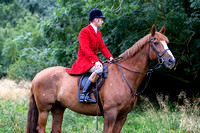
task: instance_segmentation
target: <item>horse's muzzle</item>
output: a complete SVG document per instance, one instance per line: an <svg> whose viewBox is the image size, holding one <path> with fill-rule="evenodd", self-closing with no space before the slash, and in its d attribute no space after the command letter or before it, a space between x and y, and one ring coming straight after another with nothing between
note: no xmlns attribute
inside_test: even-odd
<svg viewBox="0 0 200 133"><path fill-rule="evenodd" d="M172 69L175 65L175 61L176 61L174 57L172 56L168 56L164 58L164 63L162 64L164 64L166 68Z"/></svg>

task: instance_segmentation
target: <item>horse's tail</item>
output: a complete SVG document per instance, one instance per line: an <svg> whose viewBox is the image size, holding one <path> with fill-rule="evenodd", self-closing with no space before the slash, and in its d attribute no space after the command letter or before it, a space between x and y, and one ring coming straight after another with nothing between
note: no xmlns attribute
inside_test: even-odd
<svg viewBox="0 0 200 133"><path fill-rule="evenodd" d="M29 105L28 114L27 122L26 133L36 133L39 131L37 131L38 115L38 111L35 100L34 95L31 90L29 101Z"/></svg>

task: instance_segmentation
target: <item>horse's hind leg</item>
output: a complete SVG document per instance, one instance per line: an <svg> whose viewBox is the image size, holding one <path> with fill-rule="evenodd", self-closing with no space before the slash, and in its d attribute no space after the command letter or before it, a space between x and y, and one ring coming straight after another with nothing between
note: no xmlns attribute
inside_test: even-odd
<svg viewBox="0 0 200 133"><path fill-rule="evenodd" d="M37 128L38 132L39 133L45 133L45 129L46 125L49 112L47 111L39 111L38 124Z"/></svg>
<svg viewBox="0 0 200 133"><path fill-rule="evenodd" d="M50 132L55 133L61 133L61 127L63 119L63 115L66 108L59 103L61 102L55 102L55 104L54 104L52 109L51 110L53 118L52 127L52 131Z"/></svg>
<svg viewBox="0 0 200 133"><path fill-rule="evenodd" d="M37 102L38 104L37 105L39 114L38 119L38 125L37 127L38 133L45 133L45 129L48 117L49 111L52 109L53 105L54 102L49 102L47 98L46 100L45 97L41 97L43 98L41 101L41 98L37 98L38 102Z"/></svg>

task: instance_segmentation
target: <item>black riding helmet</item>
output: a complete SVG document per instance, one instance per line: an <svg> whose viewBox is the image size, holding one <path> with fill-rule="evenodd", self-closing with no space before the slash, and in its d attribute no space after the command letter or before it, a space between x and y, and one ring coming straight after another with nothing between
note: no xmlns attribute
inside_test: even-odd
<svg viewBox="0 0 200 133"><path fill-rule="evenodd" d="M91 10L89 14L89 21L91 21L96 18L105 18L103 15L102 11L99 9L94 8L94 9Z"/></svg>

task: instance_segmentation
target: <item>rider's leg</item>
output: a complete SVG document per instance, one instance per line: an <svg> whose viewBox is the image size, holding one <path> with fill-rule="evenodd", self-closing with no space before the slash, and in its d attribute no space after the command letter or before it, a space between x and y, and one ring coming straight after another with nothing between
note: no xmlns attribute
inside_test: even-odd
<svg viewBox="0 0 200 133"><path fill-rule="evenodd" d="M98 73L99 74L101 74L103 71L103 69L98 69L94 70L94 68L92 68L88 71L91 72L92 72L92 73L88 79L80 95L79 102L85 102L92 103L96 103L96 100L91 99L88 94L91 84L96 82L96 81L99 77Z"/></svg>

